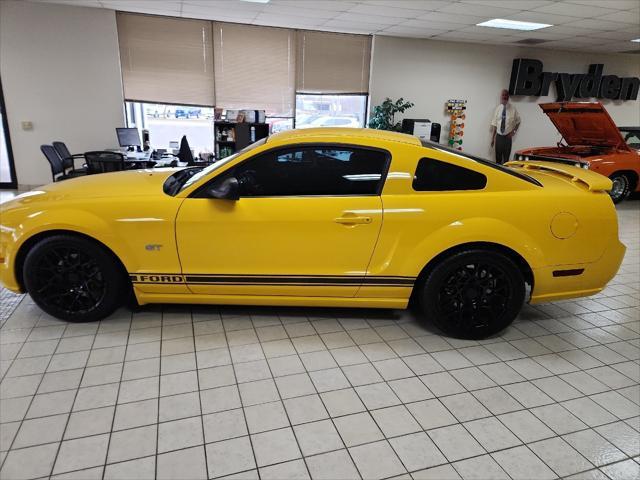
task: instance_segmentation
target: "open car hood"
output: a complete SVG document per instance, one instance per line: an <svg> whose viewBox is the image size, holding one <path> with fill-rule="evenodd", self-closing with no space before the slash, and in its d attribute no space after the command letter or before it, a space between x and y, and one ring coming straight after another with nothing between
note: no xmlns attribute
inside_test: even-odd
<svg viewBox="0 0 640 480"><path fill-rule="evenodd" d="M628 148L617 127L602 104L598 102L557 102L553 103L540 104L541 109L548 116L565 140L569 146L581 145L606 146L627 149Z"/></svg>

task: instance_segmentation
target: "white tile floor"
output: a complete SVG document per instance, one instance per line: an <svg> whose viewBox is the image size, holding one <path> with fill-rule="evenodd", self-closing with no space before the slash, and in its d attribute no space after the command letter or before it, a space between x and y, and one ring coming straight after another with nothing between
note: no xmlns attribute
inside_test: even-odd
<svg viewBox="0 0 640 480"><path fill-rule="evenodd" d="M640 201L628 201L619 208L621 237L629 249L619 274L604 292L592 298L525 308L517 322L498 337L479 342L448 339L403 311L236 308L146 308L133 314L124 310L98 324L66 324L45 315L26 298L0 328L0 478L7 479L50 477L83 479L198 478L278 479L291 478L338 479L364 478L449 479L541 479L561 477L587 479L631 479L640 477L640 251Z"/></svg>

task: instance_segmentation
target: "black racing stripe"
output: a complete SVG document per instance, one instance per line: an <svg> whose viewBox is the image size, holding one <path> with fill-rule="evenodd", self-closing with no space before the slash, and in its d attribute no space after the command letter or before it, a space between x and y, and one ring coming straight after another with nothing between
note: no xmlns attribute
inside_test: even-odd
<svg viewBox="0 0 640 480"><path fill-rule="evenodd" d="M132 284L149 285L181 285L204 286L262 286L266 287L273 286L295 286L318 287L320 286L327 287L331 286L340 287L359 286L360 284L356 283L350 284L343 283L339 284L331 283L316 283L312 284L304 283L247 283L209 282L188 283L182 282L155 282L147 281L143 282L133 281ZM361 285L364 287L386 287L407 288L411 288L414 284L386 284L381 283L377 284Z"/></svg>
<svg viewBox="0 0 640 480"><path fill-rule="evenodd" d="M314 284L318 285L327 284L333 284L358 285L362 284L371 285L381 284L396 285L413 285L414 279L395 278L353 277L354 278L340 277L306 277L302 278L298 277L239 277L217 276L198 276L186 275L186 283L246 284Z"/></svg>
<svg viewBox="0 0 640 480"><path fill-rule="evenodd" d="M322 275L318 276L302 275L232 275L192 274L188 275L176 274L130 274L130 281L137 284L175 284L228 285L272 285L323 286L399 286L413 286L416 279L412 277L376 276L363 277L359 276L340 276ZM165 277L165 280L159 280L159 277Z"/></svg>
<svg viewBox="0 0 640 480"><path fill-rule="evenodd" d="M367 277L358 275L294 275L272 274L265 275L253 274L234 275L232 274L184 274L190 277L208 277L231 278L254 278L258 279L263 278L289 278L304 279L313 278L332 279L336 278L341 279L358 279L363 278L386 279L402 279L415 280L415 277L401 276L371 276Z"/></svg>

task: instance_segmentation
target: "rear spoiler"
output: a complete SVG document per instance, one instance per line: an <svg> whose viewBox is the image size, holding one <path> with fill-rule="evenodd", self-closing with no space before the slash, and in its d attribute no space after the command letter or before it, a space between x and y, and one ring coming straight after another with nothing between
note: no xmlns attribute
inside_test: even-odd
<svg viewBox="0 0 640 480"><path fill-rule="evenodd" d="M510 167L522 168L526 170L534 170L552 172L570 178L572 182L582 184L590 191L596 192L599 191L610 191L612 187L612 181L607 177L592 171L577 167L561 163L557 163L544 161L510 161L504 165Z"/></svg>

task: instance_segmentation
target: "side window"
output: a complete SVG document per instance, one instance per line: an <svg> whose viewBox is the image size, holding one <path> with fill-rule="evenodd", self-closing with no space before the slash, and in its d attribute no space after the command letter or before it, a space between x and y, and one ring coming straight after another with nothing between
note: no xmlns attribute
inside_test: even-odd
<svg viewBox="0 0 640 480"><path fill-rule="evenodd" d="M449 163L429 158L421 158L418 164L413 181L413 189L417 191L449 191L472 190L482 190L486 185L487 181L486 176L478 172Z"/></svg>
<svg viewBox="0 0 640 480"><path fill-rule="evenodd" d="M380 191L388 163L388 154L382 151L336 146L324 146L305 147L267 152L240 164L222 177L234 176L238 179L240 197L265 196L307 196L376 195Z"/></svg>

